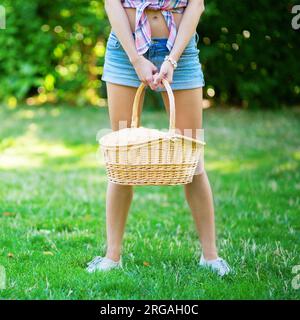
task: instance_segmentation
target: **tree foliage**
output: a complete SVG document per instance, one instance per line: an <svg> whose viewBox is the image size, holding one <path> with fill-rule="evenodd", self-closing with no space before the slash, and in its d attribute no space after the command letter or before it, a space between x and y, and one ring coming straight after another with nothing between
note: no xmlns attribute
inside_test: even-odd
<svg viewBox="0 0 300 320"><path fill-rule="evenodd" d="M291 8L297 1L275 1L267 0L245 1L232 1L214 0L207 1L206 10L199 25L199 32L202 38L202 43L200 44L201 58L205 72L207 85L212 87L215 91L216 96L224 102L231 102L254 106L270 107L282 104L294 104L300 101L300 65L299 61L300 37L300 31L293 30L291 24L292 17Z"/></svg>

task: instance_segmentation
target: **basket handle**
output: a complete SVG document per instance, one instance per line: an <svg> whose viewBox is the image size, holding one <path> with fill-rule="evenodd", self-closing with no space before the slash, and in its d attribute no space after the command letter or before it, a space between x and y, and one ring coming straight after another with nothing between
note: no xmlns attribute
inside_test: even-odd
<svg viewBox="0 0 300 320"><path fill-rule="evenodd" d="M169 100L170 108L169 132L174 132L175 130L175 101L173 93L170 85L168 81L167 80L163 78L162 81L167 91ZM137 90L134 100L133 104L133 108L131 124L131 128L137 128L138 121L139 117L138 112L138 108L141 95L143 91L146 86L142 81L141 83Z"/></svg>

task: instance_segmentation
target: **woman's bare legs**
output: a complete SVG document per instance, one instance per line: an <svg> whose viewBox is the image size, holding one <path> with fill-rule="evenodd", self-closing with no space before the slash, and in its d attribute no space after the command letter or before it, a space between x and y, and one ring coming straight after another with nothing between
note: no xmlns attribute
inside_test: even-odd
<svg viewBox="0 0 300 320"><path fill-rule="evenodd" d="M206 172L205 171L201 174L195 175L191 184L184 185L186 198L191 209L201 243L203 251L204 258L207 260L212 260L217 258L217 253L215 235L214 211L213 200L211 189Z"/></svg>
<svg viewBox="0 0 300 320"><path fill-rule="evenodd" d="M213 198L211 189L206 172L205 171L201 174L194 175L193 180L191 183L184 185L185 196L192 213L203 252L204 258L208 260L212 260L217 258L217 252L215 234L214 209ZM173 91L175 99L176 109L176 128L180 130L182 134L185 134L184 129L192 129L193 138L196 136L196 129L202 128L202 88L195 88L197 89L179 90L175 90ZM162 92L162 96L166 108L169 113L169 104L168 97L166 92Z"/></svg>
<svg viewBox="0 0 300 320"><path fill-rule="evenodd" d="M208 260L215 259L217 254L215 239L214 211L212 194L208 179L205 170L204 173L199 175L194 176L192 183L184 185L185 193L187 201L191 210L202 247L204 256ZM125 186L109 183L107 189L106 208L107 248L106 257L118 261L120 257L125 226L133 194L132 186ZM196 129L202 127L202 92L201 88L187 90L174 90L176 106L176 127L181 130L188 129ZM118 85L107 82L108 102L111 125L113 130L119 130L119 120L122 127L130 125L132 108L134 97L136 92L136 88ZM168 111L168 99L165 92L163 92L163 98ZM141 111L144 97L144 92L140 101L140 109Z"/></svg>
<svg viewBox="0 0 300 320"><path fill-rule="evenodd" d="M108 182L106 198L106 224L107 242L106 257L118 262L122 249L122 242L127 218L133 196L133 187L131 186L120 185ZM133 87L119 85L107 82L107 90L109 114L112 130L118 130L122 128L130 126L133 102L137 89ZM142 94L140 101L140 112L142 107L145 93L145 90Z"/></svg>

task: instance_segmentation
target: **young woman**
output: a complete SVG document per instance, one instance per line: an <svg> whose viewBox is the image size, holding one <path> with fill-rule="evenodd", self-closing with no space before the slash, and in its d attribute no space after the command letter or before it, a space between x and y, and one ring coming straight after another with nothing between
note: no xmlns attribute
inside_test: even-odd
<svg viewBox="0 0 300 320"><path fill-rule="evenodd" d="M167 79L173 91L176 103L176 128L183 134L185 129L192 130L193 137L197 129L202 129L202 89L204 82L197 45L199 38L196 27L204 10L203 0L105 0L105 9L112 27L107 43L102 80L106 81L110 121L113 130L118 130L125 125L130 127L132 107L137 88L142 81L153 90L161 92L167 112L169 112L167 91L162 84L162 78ZM198 166L191 183L184 185L185 196L192 213L202 247L202 254L199 262L200 266L210 268L221 276L229 273L230 269L226 261L219 257L217 252L215 234L213 197L206 172ZM105 257L97 256L88 264L87 271L106 270L122 266L122 260L121 249L126 220L133 195L133 187L115 184L108 182L106 205L107 250ZM140 103L141 110L144 98L144 91Z"/></svg>

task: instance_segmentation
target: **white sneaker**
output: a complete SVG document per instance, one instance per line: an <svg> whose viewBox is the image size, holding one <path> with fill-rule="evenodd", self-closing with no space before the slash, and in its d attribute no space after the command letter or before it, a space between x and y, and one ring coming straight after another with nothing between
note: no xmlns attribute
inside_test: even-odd
<svg viewBox="0 0 300 320"><path fill-rule="evenodd" d="M108 271L114 268L122 268L122 260L121 256L119 261L117 261L117 262L111 259L106 257L96 256L93 260L88 263L88 267L86 269L87 272L92 273L96 271Z"/></svg>
<svg viewBox="0 0 300 320"><path fill-rule="evenodd" d="M231 269L228 264L225 260L219 257L217 259L211 260L205 260L205 259L202 254L199 263L199 265L203 267L207 267L211 269L215 272L222 277L225 275L229 274L231 271Z"/></svg>

